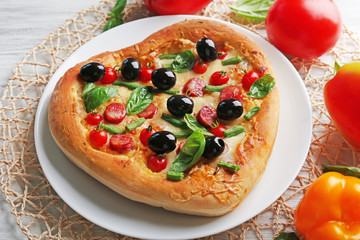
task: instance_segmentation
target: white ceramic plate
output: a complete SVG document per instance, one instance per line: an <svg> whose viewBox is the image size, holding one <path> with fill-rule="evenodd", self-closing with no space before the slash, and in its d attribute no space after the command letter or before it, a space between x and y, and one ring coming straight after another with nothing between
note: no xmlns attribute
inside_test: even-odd
<svg viewBox="0 0 360 240"><path fill-rule="evenodd" d="M196 16L163 16L143 19L127 23L103 33L82 46L69 57L59 68L53 76L45 89L39 104L35 121L35 140L38 157L43 170L51 185L62 199L73 209L84 217L98 225L114 232L138 238L157 239L183 239L196 238L214 234L230 229L246 221L261 212L277 199L289 186L300 170L306 157L309 148L312 128L311 106L307 93L301 78L288 60L270 44L255 34L235 25L224 22L247 35L257 43L269 58L274 68L278 87L280 92L280 119L278 133L274 148L266 170L261 180L238 207L232 212L224 216L210 218L185 215L171 212L129 200L119 195L92 178L69 161L57 146L50 133L47 119L49 100L56 83L67 70L77 63L85 60L98 53L120 49L133 44L142 40L152 33L168 25L185 19L204 18Z"/></svg>

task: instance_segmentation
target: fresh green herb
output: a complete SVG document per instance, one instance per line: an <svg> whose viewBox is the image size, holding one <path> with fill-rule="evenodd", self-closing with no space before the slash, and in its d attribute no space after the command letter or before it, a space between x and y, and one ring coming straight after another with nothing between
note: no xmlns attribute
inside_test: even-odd
<svg viewBox="0 0 360 240"><path fill-rule="evenodd" d="M241 168L237 165L231 164L226 162L220 161L218 163L219 166L224 167L231 170L235 172L239 170Z"/></svg>
<svg viewBox="0 0 360 240"><path fill-rule="evenodd" d="M238 56L231 58L221 61L221 64L224 66L234 64L240 63L242 60L243 59L239 56Z"/></svg>
<svg viewBox="0 0 360 240"><path fill-rule="evenodd" d="M335 58L334 71L334 76L336 74L341 67L342 66Z"/></svg>
<svg viewBox="0 0 360 240"><path fill-rule="evenodd" d="M172 63L170 68L174 71L178 73L180 73L188 71L192 69L195 63L196 59L194 55L192 54L191 50L187 50L177 55Z"/></svg>
<svg viewBox="0 0 360 240"><path fill-rule="evenodd" d="M118 90L116 87L112 86L96 86L98 87L94 87L89 90L84 94L83 95L84 106L87 113L88 113L94 110L102 104L118 94ZM90 88L89 85L88 88Z"/></svg>
<svg viewBox="0 0 360 240"><path fill-rule="evenodd" d="M205 138L201 131L199 130L195 130L189 137L184 144L179 153L176 157L173 163L171 164L170 171L177 172L182 172L190 168L199 160L203 153L205 148Z"/></svg>
<svg viewBox="0 0 360 240"><path fill-rule="evenodd" d="M275 81L274 77L270 74L267 74L257 80L251 85L249 93L247 95L251 97L257 98L261 98L264 97L271 92L271 91L275 85Z"/></svg>
<svg viewBox="0 0 360 240"><path fill-rule="evenodd" d="M131 131L138 127L145 122L146 119L143 117L138 119L137 119L131 123L125 126L125 130L127 131Z"/></svg>
<svg viewBox="0 0 360 240"><path fill-rule="evenodd" d="M108 14L109 19L110 18L106 24L105 25L103 31L106 31L116 26L120 25L124 22L122 18L123 18L123 11L126 5L127 0L118 0L112 9L111 13Z"/></svg>
<svg viewBox="0 0 360 240"><path fill-rule="evenodd" d="M173 133L177 139L181 139L189 137L193 132L192 130L186 130L184 131Z"/></svg>
<svg viewBox="0 0 360 240"><path fill-rule="evenodd" d="M283 232L279 234L274 240L299 240L299 239L295 233L294 232L286 233L288 232Z"/></svg>
<svg viewBox="0 0 360 240"><path fill-rule="evenodd" d="M199 123L193 115L189 114L185 114L184 119L185 122L188 127L189 128L193 131L199 130L201 131L203 135L209 136L213 136L213 134L211 133Z"/></svg>
<svg viewBox="0 0 360 240"><path fill-rule="evenodd" d="M265 20L268 10L275 0L237 0L230 8L236 13L241 16L247 18L251 20Z"/></svg>
<svg viewBox="0 0 360 240"><path fill-rule="evenodd" d="M101 124L100 122L99 127L103 129L107 132L111 133L112 134L121 134L125 133L125 131L116 127L102 123Z"/></svg>
<svg viewBox="0 0 360 240"><path fill-rule="evenodd" d="M151 91L151 87L142 86L137 88L132 91L128 100L126 108L128 116L129 115L135 115L141 112L147 108L153 100L153 94Z"/></svg>
<svg viewBox="0 0 360 240"><path fill-rule="evenodd" d="M182 172L178 172L168 171L167 174L167 178L168 180L177 181L181 181L184 177L184 173Z"/></svg>
<svg viewBox="0 0 360 240"><path fill-rule="evenodd" d="M143 87L144 85L137 83L133 82L129 82L116 80L116 81L113 82L113 85L122 86L126 87L130 89L135 89L139 87Z"/></svg>
<svg viewBox="0 0 360 240"><path fill-rule="evenodd" d="M161 118L166 121L173 125L174 126L175 126L182 129L187 130L188 128L187 124L183 121L173 117L165 113L162 113L162 114Z"/></svg>
<svg viewBox="0 0 360 240"><path fill-rule="evenodd" d="M248 121L260 110L260 107L257 107L257 106L253 108L248 112L244 115L244 119Z"/></svg>
<svg viewBox="0 0 360 240"><path fill-rule="evenodd" d="M175 59L177 55L178 54L163 54L165 55L160 55L159 58L160 60L165 59Z"/></svg>
<svg viewBox="0 0 360 240"><path fill-rule="evenodd" d="M226 84L224 85L217 86L211 85L206 85L204 88L205 91L212 92L220 92L225 88L229 86L231 86Z"/></svg>
<svg viewBox="0 0 360 240"><path fill-rule="evenodd" d="M97 86L93 83L89 82L90 83L86 83L84 87L83 94L82 92L82 97L83 99L85 95L92 89L96 87Z"/></svg>
<svg viewBox="0 0 360 240"><path fill-rule="evenodd" d="M355 177L360 178L360 168L347 166L343 166L329 165L323 165L322 168L324 173L329 172L331 171L340 173L347 176L351 176Z"/></svg>
<svg viewBox="0 0 360 240"><path fill-rule="evenodd" d="M180 93L180 91L179 90L171 89L165 90L154 88L153 87L152 91L154 94L163 93L165 93L171 95L176 95Z"/></svg>
<svg viewBox="0 0 360 240"><path fill-rule="evenodd" d="M231 128L224 130L223 133L225 138L229 138L235 136L236 136L244 132L245 132L245 128L243 126L237 125L239 126L235 126Z"/></svg>

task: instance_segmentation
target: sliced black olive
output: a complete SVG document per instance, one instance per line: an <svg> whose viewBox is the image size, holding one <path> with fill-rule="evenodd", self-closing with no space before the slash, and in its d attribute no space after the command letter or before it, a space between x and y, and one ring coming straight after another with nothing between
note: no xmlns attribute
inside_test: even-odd
<svg viewBox="0 0 360 240"><path fill-rule="evenodd" d="M96 82L102 79L104 76L106 72L105 66L102 64L98 62L91 62L82 66L80 70L80 75L83 80L87 82Z"/></svg>
<svg viewBox="0 0 360 240"><path fill-rule="evenodd" d="M154 152L158 154L168 153L173 151L176 147L176 142L177 140L174 134L168 131L159 131L157 132L156 132L150 136L147 142L148 143L148 147Z"/></svg>
<svg viewBox="0 0 360 240"><path fill-rule="evenodd" d="M220 119L227 120L233 120L241 116L243 112L243 107L241 101L237 100L238 99L229 98L231 99L226 99L220 102L217 107L217 115Z"/></svg>
<svg viewBox="0 0 360 240"><path fill-rule="evenodd" d="M225 143L223 139L217 136L211 136L205 138L206 146L205 144L205 149L202 156L207 159L213 159L221 155L223 152L225 148Z"/></svg>
<svg viewBox="0 0 360 240"><path fill-rule="evenodd" d="M193 111L194 103L192 99L186 96L182 95L172 95L167 101L167 108L169 112L173 115L177 117L181 117L185 116L186 113L191 114Z"/></svg>
<svg viewBox="0 0 360 240"><path fill-rule="evenodd" d="M199 56L202 60L206 62L210 62L216 60L218 56L218 52L217 48L215 44L211 39L207 38L203 38L198 41L196 46L197 52Z"/></svg>
<svg viewBox="0 0 360 240"><path fill-rule="evenodd" d="M141 67L139 62L137 59L129 57L124 60L121 66L121 73L124 79L128 81L133 81L137 79L140 75L141 71Z"/></svg>
<svg viewBox="0 0 360 240"><path fill-rule="evenodd" d="M154 70L151 77L152 82L157 88L165 90L172 88L176 83L176 75L172 70L165 68L160 68Z"/></svg>

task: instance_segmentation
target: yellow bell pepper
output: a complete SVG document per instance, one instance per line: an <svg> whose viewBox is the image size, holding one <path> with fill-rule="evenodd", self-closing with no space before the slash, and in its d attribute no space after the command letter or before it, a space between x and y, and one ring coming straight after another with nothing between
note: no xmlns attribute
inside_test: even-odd
<svg viewBox="0 0 360 240"><path fill-rule="evenodd" d="M309 188L300 202L295 212L295 226L299 233L305 236L306 240L360 240L360 179L355 177L347 176L334 172L327 172L318 178Z"/></svg>

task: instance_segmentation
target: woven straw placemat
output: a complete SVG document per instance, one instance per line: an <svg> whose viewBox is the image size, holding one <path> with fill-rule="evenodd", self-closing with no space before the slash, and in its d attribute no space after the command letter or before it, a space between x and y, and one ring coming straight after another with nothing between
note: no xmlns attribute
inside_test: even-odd
<svg viewBox="0 0 360 240"><path fill-rule="evenodd" d="M95 36L101 33L106 20L107 14L116 1L103 1L97 6L93 6L78 13L63 26L43 40L40 45L33 48L16 67L12 78L10 78L1 98L0 109L0 178L1 190L11 208L11 212L16 218L17 223L26 236L30 239L132 239L129 237L119 235L103 229L88 221L69 208L53 190L44 175L36 155L33 134L35 113L43 90L48 81L59 66L69 55L83 44ZM324 105L323 96L323 86L333 75L333 67L335 58L341 62L360 61L360 48L359 41L344 27L342 36L336 47L329 53L322 57L311 61L288 57L303 79L309 94L313 108L313 131L311 147L305 163L297 178L280 198L260 214L247 222L228 231L205 238L210 239L271 239L282 231L295 231L293 224L293 211L309 184L313 182L321 173L319 166L323 163L358 166L360 153L347 144L337 132L331 121ZM232 0L215 0L199 14L228 21L238 24L259 34L264 32L264 24L251 22L237 17L229 10L228 5ZM125 12L125 21L151 16L141 1L129 0Z"/></svg>

